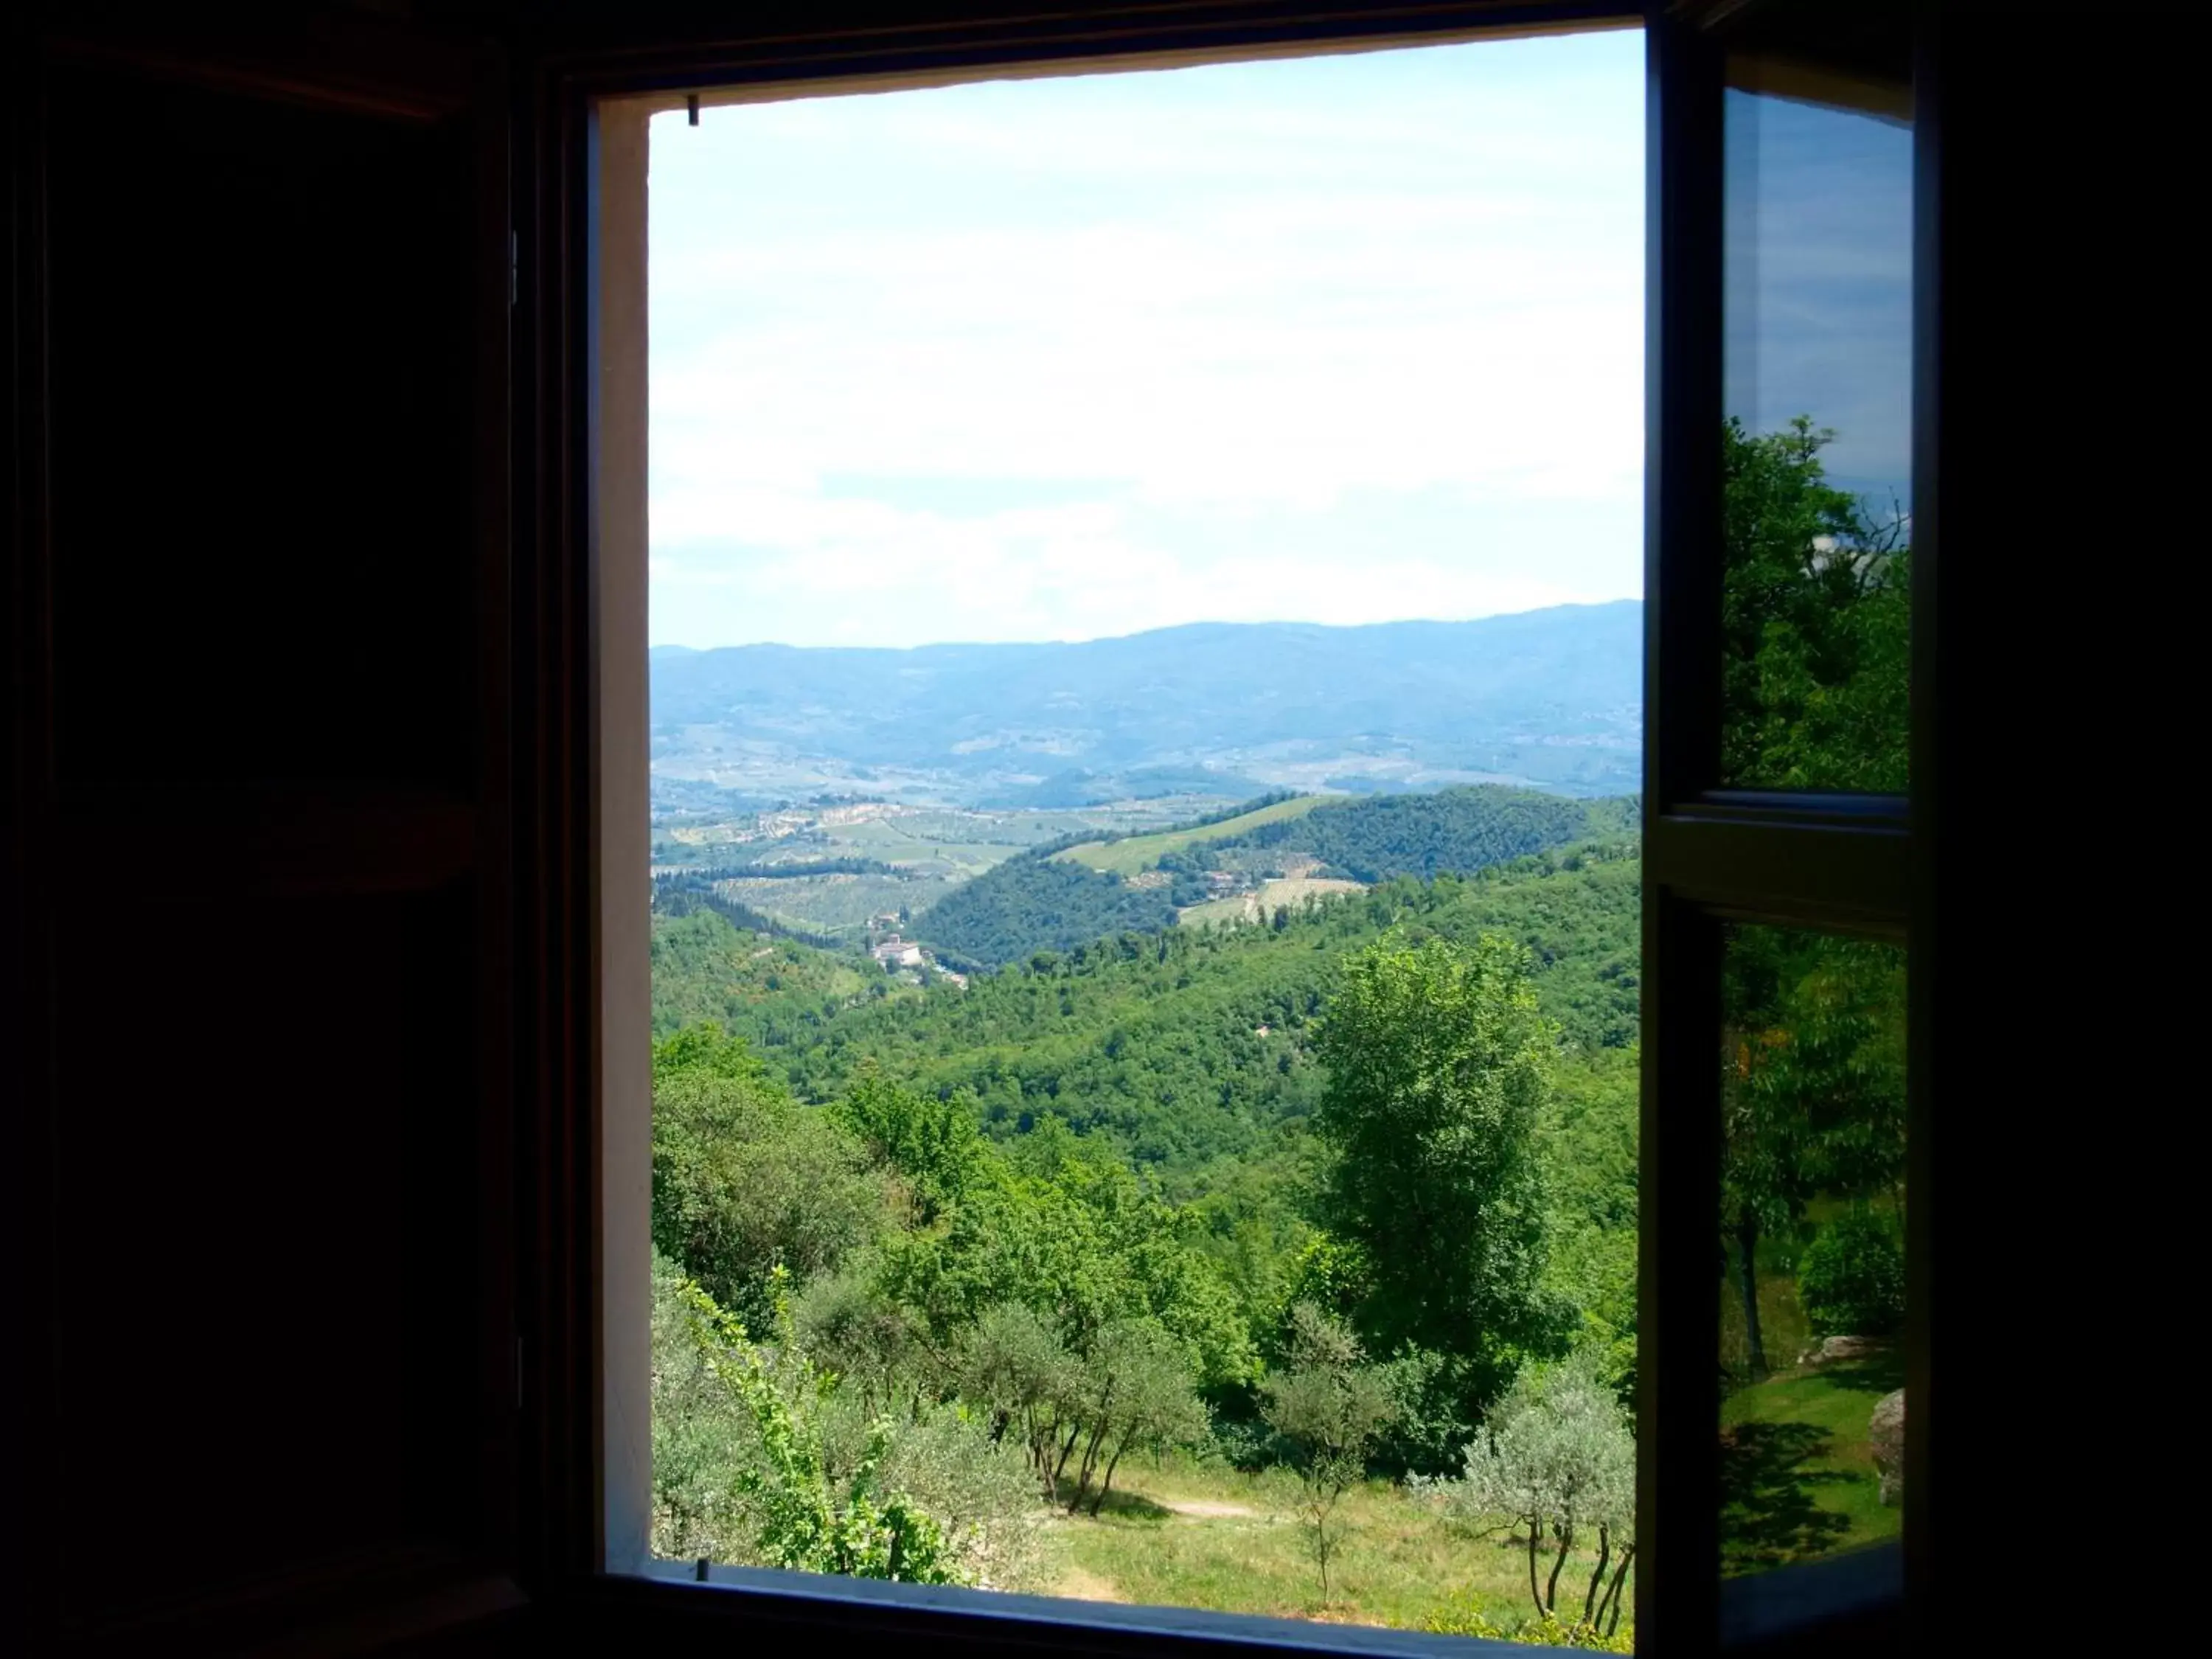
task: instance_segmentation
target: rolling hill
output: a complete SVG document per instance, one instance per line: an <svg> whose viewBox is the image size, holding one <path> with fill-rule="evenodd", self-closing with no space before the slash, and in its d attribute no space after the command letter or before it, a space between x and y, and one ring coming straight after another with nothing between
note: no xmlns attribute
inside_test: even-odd
<svg viewBox="0 0 2212 1659"><path fill-rule="evenodd" d="M1419 794L1296 798L1200 823L1145 835L1044 847L1006 860L945 896L916 919L915 933L940 953L966 964L994 968L1121 932L1152 933L1172 927L1186 910L1195 921L1231 921L1246 907L1223 907L1218 901L1274 884L1277 901L1314 889L1279 887L1280 881L1372 884L1397 878L1471 873L1585 838L1634 833L1633 801L1626 797L1583 801L1536 791L1481 784Z"/></svg>

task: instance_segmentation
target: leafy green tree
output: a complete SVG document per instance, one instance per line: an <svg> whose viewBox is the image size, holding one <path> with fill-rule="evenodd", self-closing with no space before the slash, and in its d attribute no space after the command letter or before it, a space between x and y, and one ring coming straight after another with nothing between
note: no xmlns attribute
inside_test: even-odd
<svg viewBox="0 0 2212 1659"><path fill-rule="evenodd" d="M1071 1413L1080 1387L1079 1365L1044 1320L1027 1306L1009 1303L987 1309L967 1332L958 1379L964 1397L994 1413L994 1433L1013 1435L1024 1451L1048 1501L1057 1501L1062 1424Z"/></svg>
<svg viewBox="0 0 2212 1659"><path fill-rule="evenodd" d="M936 1392L942 1368L914 1312L887 1296L878 1277L866 1269L848 1269L816 1278L793 1299L792 1328L799 1352L853 1395L870 1415L897 1409L918 1412Z"/></svg>
<svg viewBox="0 0 2212 1659"><path fill-rule="evenodd" d="M1800 416L1780 431L1753 436L1731 417L1723 433L1724 507L1723 780L1729 784L1786 788L1901 792L1906 786L1910 558L1901 514L1877 522L1856 498L1828 483L1819 454L1835 435Z"/></svg>
<svg viewBox="0 0 2212 1659"><path fill-rule="evenodd" d="M1341 1543L1334 1517L1346 1492L1364 1476L1367 1452L1395 1410L1386 1380L1364 1361L1363 1349L1350 1329L1310 1304L1298 1304L1291 1311L1285 1369L1261 1382L1262 1414L1271 1427L1293 1446L1301 1486L1301 1511L1311 1534L1324 1601L1329 1594L1329 1566Z"/></svg>
<svg viewBox="0 0 2212 1659"><path fill-rule="evenodd" d="M797 1105L739 1040L706 1025L687 1029L660 1044L655 1053L652 1224L656 1246L684 1266L718 1302L757 1322L767 1318L769 1275L781 1265L802 1279L830 1269L886 1224L884 1191L859 1144L817 1110Z"/></svg>
<svg viewBox="0 0 2212 1659"><path fill-rule="evenodd" d="M1468 947L1434 939L1413 945L1379 941L1349 960L1319 1037L1319 1054L1329 1078L1316 1127L1337 1153L1322 1195L1325 1220L1363 1252L1370 1285L1358 1315L1363 1330L1385 1351L1409 1345L1468 1359L1482 1391L1509 1376L1522 1354L1557 1341L1559 1311L1541 1285L1546 1263L1547 1208L1534 1136L1547 1103L1555 1030L1539 1013L1525 951L1504 939L1486 936Z"/></svg>
<svg viewBox="0 0 2212 1659"><path fill-rule="evenodd" d="M908 1187L915 1223L933 1224L967 1188L976 1172L981 1147L974 1103L964 1093L939 1099L892 1082L871 1063L830 1110L833 1118L857 1136L874 1157L898 1172Z"/></svg>
<svg viewBox="0 0 2212 1659"><path fill-rule="evenodd" d="M1723 1082L1723 1218L1745 1318L1748 1365L1754 1376L1768 1370L1758 1302L1759 1261L1764 1240L1794 1234L1811 1199L1824 1193L1845 1197L1893 1189L1903 1169L1905 1149L1904 962L1901 952L1884 945L1767 927L1735 929L1725 957L1727 1040Z"/></svg>

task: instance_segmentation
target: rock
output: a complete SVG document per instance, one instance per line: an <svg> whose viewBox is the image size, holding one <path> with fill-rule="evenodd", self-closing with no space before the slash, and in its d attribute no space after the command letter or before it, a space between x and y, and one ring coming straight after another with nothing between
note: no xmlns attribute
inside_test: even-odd
<svg viewBox="0 0 2212 1659"><path fill-rule="evenodd" d="M1864 1358L1886 1352L1891 1345L1886 1339L1856 1335L1835 1335L1827 1337L1800 1355L1798 1364L1801 1367Z"/></svg>
<svg viewBox="0 0 2212 1659"><path fill-rule="evenodd" d="M1869 1419L1869 1441L1874 1461L1880 1475L1880 1502L1886 1506L1893 1506L1900 1500L1904 1477L1903 1465L1905 1412L1905 1391L1899 1389L1883 1397L1874 1408Z"/></svg>

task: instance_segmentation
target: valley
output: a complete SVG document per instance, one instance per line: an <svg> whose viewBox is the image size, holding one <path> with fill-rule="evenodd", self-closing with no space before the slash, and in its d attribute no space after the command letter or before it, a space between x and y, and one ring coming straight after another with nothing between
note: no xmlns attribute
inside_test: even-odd
<svg viewBox="0 0 2212 1659"><path fill-rule="evenodd" d="M1625 1652L1634 1638L1644 871L1636 775L1638 606L1614 605L1458 623L1179 629L1084 645L655 653L653 916L653 1548L663 1556L1255 1612ZM1751 1574L1897 1538L1904 1426L1905 959L1893 944L1733 921L1723 928L1713 1098L1721 1115L1713 1289L1722 1305L1713 1422L1723 1575ZM1768 435L1723 433L1730 518L1728 775L1901 790L1908 550L1822 480L1820 434L1803 422Z"/></svg>

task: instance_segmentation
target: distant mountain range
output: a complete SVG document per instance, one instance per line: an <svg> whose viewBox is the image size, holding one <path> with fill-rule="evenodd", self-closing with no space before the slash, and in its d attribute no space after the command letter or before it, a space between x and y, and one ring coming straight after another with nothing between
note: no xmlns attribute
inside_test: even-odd
<svg viewBox="0 0 2212 1659"><path fill-rule="evenodd" d="M1081 643L929 646L908 650L755 645L702 651L663 646L650 655L654 767L658 791L672 800L704 786L757 798L836 792L999 806L1054 806L1170 793L1249 794L1265 787L1382 792L1481 781L1524 783L1578 794L1621 793L1639 787L1642 605L1623 600L1455 623L1413 622L1341 628L1308 624L1197 624Z"/></svg>

